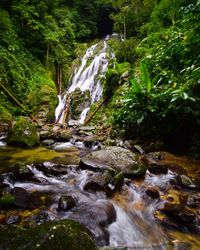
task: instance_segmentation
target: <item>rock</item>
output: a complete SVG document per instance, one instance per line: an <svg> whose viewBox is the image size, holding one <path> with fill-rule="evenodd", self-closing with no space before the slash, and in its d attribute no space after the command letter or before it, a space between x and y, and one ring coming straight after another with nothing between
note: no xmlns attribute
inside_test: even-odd
<svg viewBox="0 0 200 250"><path fill-rule="evenodd" d="M108 146L116 146L116 140L108 138L103 142L103 145Z"/></svg>
<svg viewBox="0 0 200 250"><path fill-rule="evenodd" d="M70 216L70 218L79 222L88 228L94 235L98 246L103 246L108 245L109 241L109 235L106 229L109 224L113 223L116 219L116 212L114 206L109 201L105 200L98 200L94 203L95 202L85 202L78 205Z"/></svg>
<svg viewBox="0 0 200 250"><path fill-rule="evenodd" d="M106 193L107 195L108 196L112 195L116 190L120 190L123 184L124 178L124 174L121 172L119 173L112 169L108 169L108 170L104 172L104 173L94 177L89 180L84 187L84 190L89 191L94 191L94 192L98 191L102 191Z"/></svg>
<svg viewBox="0 0 200 250"><path fill-rule="evenodd" d="M87 142L89 141L84 141L83 143L85 147L93 149L94 150L98 150L96 149L100 150L101 148L101 144L97 141Z"/></svg>
<svg viewBox="0 0 200 250"><path fill-rule="evenodd" d="M28 148L34 147L39 145L40 141L39 142L39 137L37 131L36 126L30 122L27 118L23 117L19 117L15 124L14 125L10 130L8 134L7 141L7 143L11 145L23 147Z"/></svg>
<svg viewBox="0 0 200 250"><path fill-rule="evenodd" d="M178 165L173 164L169 164L168 167L168 169L175 173L180 174L178 175L182 175L183 173L183 175L187 175L187 171L182 167Z"/></svg>
<svg viewBox="0 0 200 250"><path fill-rule="evenodd" d="M81 88L76 88L74 92L72 92L71 99L71 106L70 104L71 110L71 119L74 120L79 120L81 114L84 109L89 107L90 105L90 91L88 90L82 92L80 89Z"/></svg>
<svg viewBox="0 0 200 250"><path fill-rule="evenodd" d="M180 186L190 189L196 190L200 190L200 179L195 178L184 175L180 175L177 177L177 181Z"/></svg>
<svg viewBox="0 0 200 250"><path fill-rule="evenodd" d="M160 197L159 190L155 187L148 187L146 191L145 192L147 195L153 199L159 199Z"/></svg>
<svg viewBox="0 0 200 250"><path fill-rule="evenodd" d="M145 155L140 158L142 163L146 164L147 168L149 171L151 173L160 175L161 174L167 174L168 170L168 165L164 163L160 162L156 162L158 161L152 159L148 156Z"/></svg>
<svg viewBox="0 0 200 250"><path fill-rule="evenodd" d="M41 144L45 146L50 146L54 144L56 142L52 139L47 139L43 141L42 142Z"/></svg>
<svg viewBox="0 0 200 250"><path fill-rule="evenodd" d="M196 194L189 194L186 201L186 205L193 208L200 208L200 194L198 193L194 193Z"/></svg>
<svg viewBox="0 0 200 250"><path fill-rule="evenodd" d="M56 164L49 162L45 162L40 164L35 164L35 168L40 171L44 173L45 175L50 176L60 176L68 173L68 169L67 166L60 164Z"/></svg>
<svg viewBox="0 0 200 250"><path fill-rule="evenodd" d="M0 134L4 133L8 133L7 132L11 126L12 120L13 122L13 118L12 116L5 107L4 107L0 105Z"/></svg>
<svg viewBox="0 0 200 250"><path fill-rule="evenodd" d="M94 126L80 126L78 129L78 131L92 131L96 129L96 127Z"/></svg>
<svg viewBox="0 0 200 250"><path fill-rule="evenodd" d="M61 211L67 211L76 206L76 202L74 198L72 196L68 196L64 195L60 197L58 203L58 210Z"/></svg>
<svg viewBox="0 0 200 250"><path fill-rule="evenodd" d="M180 222L187 226L187 223L193 223L196 217L196 215L193 211L186 207L180 204L165 203L165 207L160 210L170 218L176 221L176 222Z"/></svg>
<svg viewBox="0 0 200 250"><path fill-rule="evenodd" d="M52 128L50 127L46 128L45 126L44 130L41 130L40 133L40 139L44 141L49 140L50 140L62 142L69 142L72 137L72 133L74 132L70 129L62 129L61 127L57 126L56 126ZM50 142L52 141L48 141Z"/></svg>
<svg viewBox="0 0 200 250"><path fill-rule="evenodd" d="M12 224L16 224L20 222L22 218L20 215L14 214L15 215L10 215L6 220L6 224L8 225Z"/></svg>
<svg viewBox="0 0 200 250"><path fill-rule="evenodd" d="M34 174L27 166L27 165L21 162L17 162L19 163L14 164L13 169L14 169L13 174L13 180L16 181L24 181L31 180L31 179L34 175Z"/></svg>
<svg viewBox="0 0 200 250"><path fill-rule="evenodd" d="M151 174L152 173L158 175L163 174L167 174L168 170L168 169L167 165L159 163L153 163L155 164L151 164L147 166L147 168Z"/></svg>
<svg viewBox="0 0 200 250"><path fill-rule="evenodd" d="M6 216L4 214L0 214L0 224L4 224L6 221Z"/></svg>
<svg viewBox="0 0 200 250"><path fill-rule="evenodd" d="M134 149L140 153L141 154L145 154L145 152L141 147L140 145L134 145Z"/></svg>
<svg viewBox="0 0 200 250"><path fill-rule="evenodd" d="M2 209L6 209L14 206L15 200L14 196L10 193L4 193L2 197L0 199L0 208Z"/></svg>
<svg viewBox="0 0 200 250"><path fill-rule="evenodd" d="M130 151L130 150L119 147L107 147L107 148L94 152L91 153L82 158L81 159L80 163L80 167L84 169L91 169L96 171L100 170L101 171L106 170L111 167L112 168L119 172L123 172L126 177L130 177L144 175L146 171L146 167L138 161L137 157L138 156Z"/></svg>
<svg viewBox="0 0 200 250"><path fill-rule="evenodd" d="M70 220L63 220L61 221L53 221L44 223L32 229L25 230L25 229L16 228L11 230L6 230L0 227L0 244L2 250L11 249L19 250L22 249L27 249L34 250L36 249L41 250L45 249L52 250L64 250L68 249L73 250L98 250L88 230L83 226L77 222Z"/></svg>
<svg viewBox="0 0 200 250"><path fill-rule="evenodd" d="M164 158L164 156L162 152L150 152L152 153L148 153L148 157L152 159L157 161L158 160L163 160Z"/></svg>
<svg viewBox="0 0 200 250"><path fill-rule="evenodd" d="M20 187L15 187L14 190L14 204L17 206L27 209L34 209L40 207L40 206L49 204L50 202L49 198L46 197L44 193L37 191L28 191L24 188Z"/></svg>

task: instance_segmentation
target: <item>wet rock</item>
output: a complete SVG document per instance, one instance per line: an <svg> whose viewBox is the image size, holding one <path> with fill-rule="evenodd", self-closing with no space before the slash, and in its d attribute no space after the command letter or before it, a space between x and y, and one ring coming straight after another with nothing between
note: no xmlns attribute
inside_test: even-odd
<svg viewBox="0 0 200 250"><path fill-rule="evenodd" d="M147 190L145 192L147 195L153 199L159 199L160 198L160 194L158 189L155 187L151 187L147 188Z"/></svg>
<svg viewBox="0 0 200 250"><path fill-rule="evenodd" d="M42 142L41 144L45 146L50 146L54 144L56 142L52 139L47 139L43 141Z"/></svg>
<svg viewBox="0 0 200 250"><path fill-rule="evenodd" d="M167 228L173 229L177 229L177 230L179 229L179 225L177 225L177 223L169 218L168 217L168 216L164 214L160 211L155 211L154 214L155 219L163 226Z"/></svg>
<svg viewBox="0 0 200 250"><path fill-rule="evenodd" d="M152 153L148 153L148 157L154 160L158 161L159 160L163 160L164 158L164 156L162 152L150 152Z"/></svg>
<svg viewBox="0 0 200 250"><path fill-rule="evenodd" d="M104 147L105 146L116 146L116 140L108 138L103 142Z"/></svg>
<svg viewBox="0 0 200 250"><path fill-rule="evenodd" d="M200 194L198 193L194 193L196 194L189 194L186 200L186 205L193 208L200 208Z"/></svg>
<svg viewBox="0 0 200 250"><path fill-rule="evenodd" d="M23 229L17 228L10 230L6 230L0 227L0 244L2 250L11 249L36 249L41 250L45 249L52 250L63 250L67 249L74 250L97 250L95 243L90 234L88 230L83 226L77 222L70 220L63 220L61 221L53 221L44 223L32 229L27 230Z"/></svg>
<svg viewBox="0 0 200 250"><path fill-rule="evenodd" d="M92 131L96 129L96 127L94 126L80 126L78 129L78 131Z"/></svg>
<svg viewBox="0 0 200 250"><path fill-rule="evenodd" d="M34 175L34 173L30 170L26 164L19 162L15 164L14 163L13 169L14 169L13 173L13 177L12 177L14 181L26 181L31 179Z"/></svg>
<svg viewBox="0 0 200 250"><path fill-rule="evenodd" d="M151 174L152 173L158 175L163 174L167 174L168 170L168 167L167 166L163 164L154 163L149 165L148 164L147 168Z"/></svg>
<svg viewBox="0 0 200 250"><path fill-rule="evenodd" d="M83 142L85 146L86 147L91 148L96 145L98 146L99 144L98 140L97 142L97 137L95 136L87 136L83 138Z"/></svg>
<svg viewBox="0 0 200 250"><path fill-rule="evenodd" d="M178 222L180 222L187 226L187 223L193 223L196 217L196 215L193 211L186 207L180 204L165 203L165 207L160 210L170 218Z"/></svg>
<svg viewBox="0 0 200 250"><path fill-rule="evenodd" d="M0 224L4 224L6 221L6 216L4 214L0 214Z"/></svg>
<svg viewBox="0 0 200 250"><path fill-rule="evenodd" d="M78 221L91 231L95 237L98 246L103 246L108 245L109 241L109 235L106 229L108 225L115 221L116 219L116 212L114 207L109 201L103 200L99 200L94 203L89 202L80 204L76 208L74 212L70 216L71 219Z"/></svg>
<svg viewBox="0 0 200 250"><path fill-rule="evenodd" d="M46 212L39 212L39 214L33 214L32 216L28 217L25 219L24 218L23 225L30 226L34 226L32 225L36 226L42 224L42 223L50 221L51 219L48 213Z"/></svg>
<svg viewBox="0 0 200 250"><path fill-rule="evenodd" d="M130 150L119 147L107 147L107 148L94 152L91 153L82 158L80 162L80 167L83 169L91 169L97 171L101 171L106 170L111 167L117 171L122 171L126 177L130 177L144 175L146 171L146 169L145 165L139 162L136 154L132 153Z"/></svg>
<svg viewBox="0 0 200 250"><path fill-rule="evenodd" d="M68 196L64 195L60 197L58 203L58 210L61 211L67 211L76 206L76 202L74 198L72 196Z"/></svg>
<svg viewBox="0 0 200 250"><path fill-rule="evenodd" d="M6 192L5 193L5 189L2 196L0 199L0 208L3 209L7 209L13 207L15 202L15 199L12 193Z"/></svg>
<svg viewBox="0 0 200 250"><path fill-rule="evenodd" d="M14 214L15 215L10 215L6 220L6 224L8 225L12 224L16 224L20 222L22 218L20 215Z"/></svg>
<svg viewBox="0 0 200 250"><path fill-rule="evenodd" d="M177 178L177 183L182 187L195 190L200 190L200 179L194 178L195 177L191 177L184 175L179 175Z"/></svg>
<svg viewBox="0 0 200 250"><path fill-rule="evenodd" d="M148 169L150 173L152 173L156 175L165 174L167 174L168 170L168 164L166 164L162 162L157 161L151 158L152 157L148 155L148 156L145 155L140 158L142 163L146 164L147 168Z"/></svg>
<svg viewBox="0 0 200 250"><path fill-rule="evenodd" d="M45 175L50 176L58 176L63 175L68 173L68 171L67 166L59 164L55 164L50 162L45 162L41 164L35 164L36 169L44 173Z"/></svg>
<svg viewBox="0 0 200 250"><path fill-rule="evenodd" d="M187 175L187 171L185 169L178 165L173 164L169 164L168 167L168 169L175 173L179 174L180 175Z"/></svg>
<svg viewBox="0 0 200 250"><path fill-rule="evenodd" d="M10 130L8 134L7 140L8 144L16 146L16 145L22 147L29 148L34 147L39 145L39 138L36 127L35 125L30 122L27 118L23 117L19 117L15 124L14 125Z"/></svg>
<svg viewBox="0 0 200 250"><path fill-rule="evenodd" d="M89 90L83 91L80 90L80 88L76 88L74 92L72 92L71 99L71 106L70 104L71 110L71 119L74 120L79 120L81 114L84 109L89 107L90 105L90 92Z"/></svg>
<svg viewBox="0 0 200 250"><path fill-rule="evenodd" d="M108 196L113 194L116 190L120 190L123 184L124 178L124 174L121 172L119 173L113 169L108 169L108 170L104 172L104 173L94 177L89 180L84 187L84 190L91 191L102 191L106 193L107 195Z"/></svg>
<svg viewBox="0 0 200 250"><path fill-rule="evenodd" d="M46 197L46 194L43 193L38 191L29 191L24 188L20 187L15 187L14 190L14 200L15 198L14 204L17 206L27 209L34 209L40 207L40 206L49 204L50 202L49 198Z"/></svg>
<svg viewBox="0 0 200 250"><path fill-rule="evenodd" d="M141 154L145 154L145 152L140 145L133 145L134 149Z"/></svg>
<svg viewBox="0 0 200 250"><path fill-rule="evenodd" d="M73 130L69 129L63 129L57 126L58 127L50 128L45 128L45 130L41 130L40 133L40 139L43 141L51 140L55 141L64 142L69 142L72 137ZM48 141L50 142L52 141Z"/></svg>

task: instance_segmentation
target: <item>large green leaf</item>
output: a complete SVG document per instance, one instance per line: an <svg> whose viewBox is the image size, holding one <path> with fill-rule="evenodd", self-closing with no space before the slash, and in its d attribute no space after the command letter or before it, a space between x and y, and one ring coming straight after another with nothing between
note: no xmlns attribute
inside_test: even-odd
<svg viewBox="0 0 200 250"><path fill-rule="evenodd" d="M142 83L145 87L147 93L150 93L152 86L148 72L147 67L146 69L146 64L143 62L141 62L140 66L142 77Z"/></svg>

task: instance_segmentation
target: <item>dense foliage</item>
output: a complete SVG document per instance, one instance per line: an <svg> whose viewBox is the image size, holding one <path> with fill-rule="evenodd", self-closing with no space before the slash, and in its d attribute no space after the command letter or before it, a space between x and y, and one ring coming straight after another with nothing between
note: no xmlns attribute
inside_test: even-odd
<svg viewBox="0 0 200 250"><path fill-rule="evenodd" d="M54 107L56 103L56 95L61 89L61 84L67 80L66 69L71 62L76 56L77 47L83 42L114 32L118 33L119 39L110 39L109 44L115 53L116 61L111 64L104 83L104 96L112 103L110 107L115 107L114 120L115 127L122 128L126 137L133 137L138 136L161 139L168 145L176 147L184 145L185 148L190 148L198 153L200 146L199 140L200 136L199 128L200 124L200 57L198 51L200 51L200 0L192 0L91 0L87 1L77 0L14 0L10 1L1 0L0 5L0 110L3 115L7 117L6 109L15 115L37 112L40 105L50 103ZM123 78L129 71L129 80ZM120 95L117 95L119 89Z"/></svg>
<svg viewBox="0 0 200 250"><path fill-rule="evenodd" d="M48 91L54 100L50 103L55 106L56 102L56 87L61 92L61 83L66 82L66 69L71 61L75 58L76 41L80 42L99 36L104 35L102 25L104 26L104 20L109 23L107 32L111 32L112 28L112 24L109 20L109 15L111 10L111 6L100 1L83 1L77 0L73 1L55 0L21 0L23 1L15 0L12 1L0 0L0 89L1 91L0 106L5 107L14 115L23 114L29 114L38 111L38 108L45 102ZM103 17L101 13L104 13Z"/></svg>
<svg viewBox="0 0 200 250"><path fill-rule="evenodd" d="M125 96L115 114L115 124L120 127L124 128L126 136L131 137L139 136L162 139L166 144L175 149L186 149L190 148L197 153L199 152L200 124L200 57L198 52L200 49L200 26L199 22L200 12L200 1L174 0L175 1L161 0L155 7L152 12L148 22L143 25L138 26L140 42L135 47L132 42L135 52L135 62L133 63L134 75L130 75L130 86L126 92ZM140 64L140 70L138 70L138 64Z"/></svg>

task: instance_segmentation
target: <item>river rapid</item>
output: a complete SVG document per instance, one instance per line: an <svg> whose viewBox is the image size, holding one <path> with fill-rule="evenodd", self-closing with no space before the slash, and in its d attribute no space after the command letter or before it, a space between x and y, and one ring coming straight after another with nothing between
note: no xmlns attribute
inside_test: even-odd
<svg viewBox="0 0 200 250"><path fill-rule="evenodd" d="M16 201L6 207L1 204L0 223L8 228L13 225L18 225L27 228L52 220L72 219L78 221L87 227L94 237L98 246L111 249L200 249L199 236L199 215L200 199L197 184L194 188L184 187L177 184L177 176L186 172L190 172L191 179L199 174L199 162L194 162L185 157L177 157L165 152L151 154L142 157L146 160L158 157L162 163L168 167L167 171L160 170L156 172L148 169L143 177L133 178L124 178L123 183L120 188L108 195L104 190L93 185L86 187L92 180L97 179L101 176L100 172L81 168L79 164L81 158L89 153L100 149L100 145L94 145L87 148L83 142L57 142L50 147L39 147L35 149L23 149L6 146L2 140L0 150L1 198L10 193ZM107 185L112 189L113 182Z"/></svg>

